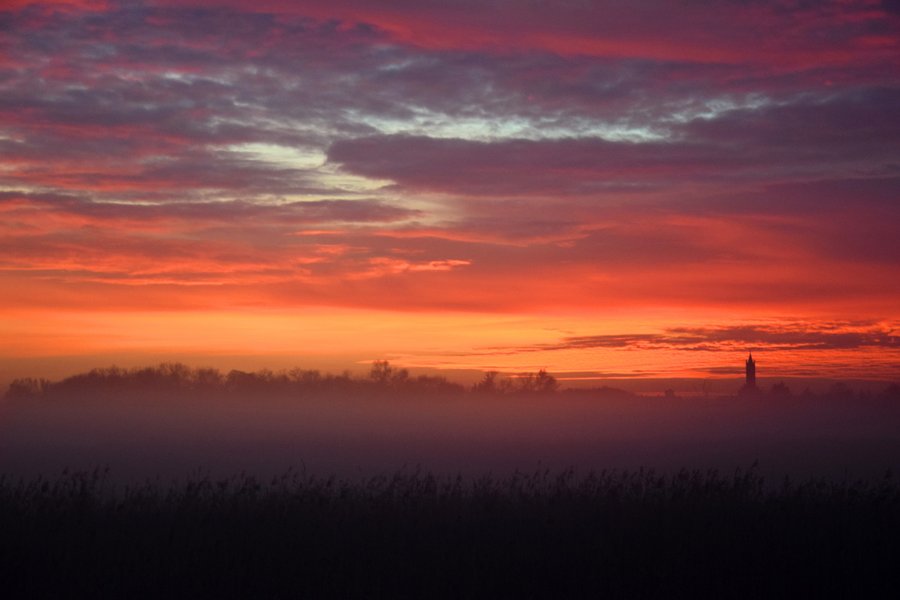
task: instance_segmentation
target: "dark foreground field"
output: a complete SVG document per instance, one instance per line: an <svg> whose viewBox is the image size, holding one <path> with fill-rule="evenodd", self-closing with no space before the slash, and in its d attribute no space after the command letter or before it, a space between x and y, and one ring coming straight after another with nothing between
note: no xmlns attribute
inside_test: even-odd
<svg viewBox="0 0 900 600"><path fill-rule="evenodd" d="M130 597L309 598L332 597L391 598L753 597L895 597L900 588L900 487L894 477L866 483L813 481L772 485L751 469L727 474L684 471L667 477L648 472L608 472L579 476L572 472L520 474L504 479L441 478L415 471L350 483L293 473L266 482L243 477L226 480L203 479L167 485L116 486L102 472L66 474L55 480L1 480L0 494L0 579L5 597Z"/></svg>

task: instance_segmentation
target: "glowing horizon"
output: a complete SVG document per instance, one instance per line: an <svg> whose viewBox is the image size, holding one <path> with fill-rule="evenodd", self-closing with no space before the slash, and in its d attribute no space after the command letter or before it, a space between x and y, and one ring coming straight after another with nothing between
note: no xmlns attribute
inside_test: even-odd
<svg viewBox="0 0 900 600"><path fill-rule="evenodd" d="M798 6L769 3L675 6L655 1L628 8L613 2L520 5L503 0L478 3L401 0L382 7L356 0L322 2L173 0L43 2L15 0L0 9L0 358L9 362L120 356L252 356L262 364L354 365L385 358L409 368L519 372L545 368L561 377L734 377L747 350L764 353L767 377L815 376L881 380L900 379L900 116L900 13L895 2L858 0Z"/></svg>

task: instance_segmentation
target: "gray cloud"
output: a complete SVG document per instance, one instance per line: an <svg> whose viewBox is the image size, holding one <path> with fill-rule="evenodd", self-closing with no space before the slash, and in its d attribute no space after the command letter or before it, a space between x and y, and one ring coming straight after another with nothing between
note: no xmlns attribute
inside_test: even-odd
<svg viewBox="0 0 900 600"><path fill-rule="evenodd" d="M637 349L668 349L686 351L725 351L732 352L738 349L794 350L807 351L856 349L866 347L876 347L888 349L900 349L900 323L891 326L851 323L835 323L830 326L797 324L793 325L763 326L753 325L693 328L681 327L669 328L658 334L629 334L577 336L563 338L560 342L515 349L521 351L585 350L594 348Z"/></svg>
<svg viewBox="0 0 900 600"><path fill-rule="evenodd" d="M125 219L139 221L173 219L199 223L228 222L246 225L253 221L265 224L309 224L335 222L389 222L412 218L419 215L419 211L390 205L378 200L355 199L351 200L327 200L263 204L243 201L205 202L172 202L161 204L144 204L97 202L71 195L48 194L44 195L15 192L0 192L0 205L18 202L51 210L56 212L89 217L100 220Z"/></svg>

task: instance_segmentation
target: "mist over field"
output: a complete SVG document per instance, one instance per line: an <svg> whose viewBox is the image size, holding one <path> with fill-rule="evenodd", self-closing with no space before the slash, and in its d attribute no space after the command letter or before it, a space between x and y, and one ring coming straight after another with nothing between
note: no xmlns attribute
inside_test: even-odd
<svg viewBox="0 0 900 600"><path fill-rule="evenodd" d="M118 597L496 598L501 597L714 597L897 596L900 544L900 486L894 472L900 464L900 387L894 384L875 394L836 384L827 393L794 395L786 387L756 388L751 373L739 394L715 397L641 396L613 388L565 389L546 370L509 377L487 372L477 384L467 387L438 376L417 376L377 360L367 378L299 370L224 373L171 363L149 368L97 369L56 382L22 378L9 385L0 416L0 575L11 597L83 595Z"/></svg>
<svg viewBox="0 0 900 600"><path fill-rule="evenodd" d="M572 468L579 472L649 468L668 473L682 469L718 469L725 472L758 463L759 472L774 484L787 475L798 480L821 475L835 480L879 477L900 466L900 406L895 385L878 394L858 394L841 385L824 394L767 393L703 398L638 396L612 389L558 390L554 380L496 380L492 389L465 388L438 377L412 377L385 364L386 372L365 378L314 375L310 372L210 375L211 371L167 367L129 371L104 370L29 389L10 387L0 414L0 471L20 476L56 475L63 471L109 467L112 479L123 481L182 478L202 473L225 477L243 472L267 478L292 469L319 476L358 479L403 470L472 477Z"/></svg>

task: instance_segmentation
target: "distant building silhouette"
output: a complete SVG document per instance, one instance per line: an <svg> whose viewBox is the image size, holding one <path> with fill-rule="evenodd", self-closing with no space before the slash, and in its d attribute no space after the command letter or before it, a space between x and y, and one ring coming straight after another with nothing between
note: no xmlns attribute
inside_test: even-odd
<svg viewBox="0 0 900 600"><path fill-rule="evenodd" d="M752 356L752 352L750 352L745 365L745 375L746 379L745 384L745 388L750 389L756 389L756 363Z"/></svg>
<svg viewBox="0 0 900 600"><path fill-rule="evenodd" d="M745 382L739 391L739 396L756 396L761 394L761 390L757 387L756 378L756 362L750 352L745 363Z"/></svg>

